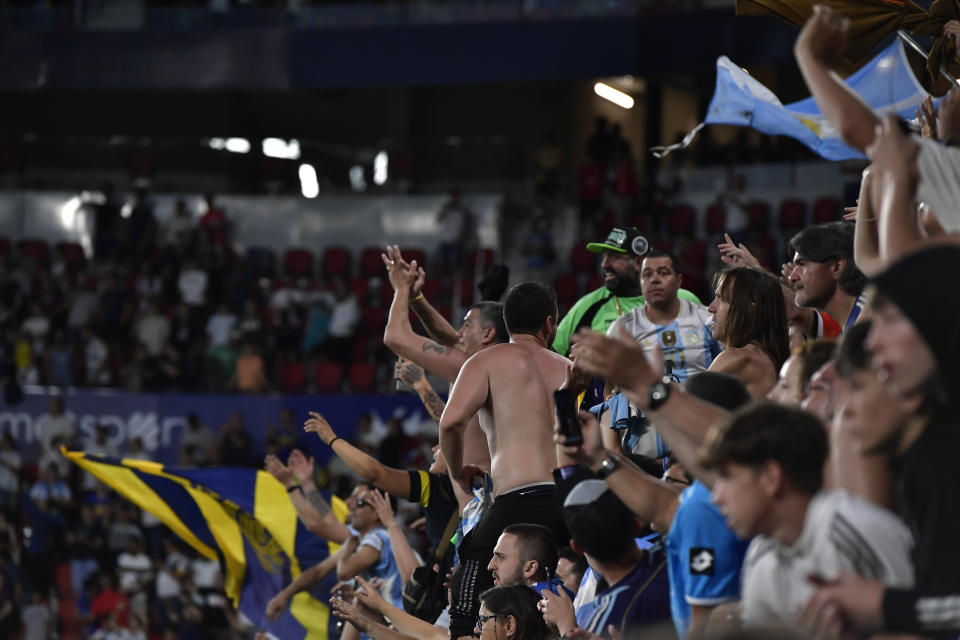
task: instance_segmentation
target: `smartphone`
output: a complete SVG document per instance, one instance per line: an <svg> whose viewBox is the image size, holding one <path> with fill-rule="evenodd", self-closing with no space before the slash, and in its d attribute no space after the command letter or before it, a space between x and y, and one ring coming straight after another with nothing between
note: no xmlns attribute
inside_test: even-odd
<svg viewBox="0 0 960 640"><path fill-rule="evenodd" d="M560 432L566 437L566 445L575 445L583 443L583 438L580 426L576 396L570 390L564 389L559 389L554 392L554 398L557 417L560 427Z"/></svg>

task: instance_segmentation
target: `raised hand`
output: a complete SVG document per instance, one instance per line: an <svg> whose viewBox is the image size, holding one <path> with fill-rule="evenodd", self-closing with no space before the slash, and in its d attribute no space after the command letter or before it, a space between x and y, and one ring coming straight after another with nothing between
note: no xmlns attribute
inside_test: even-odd
<svg viewBox="0 0 960 640"><path fill-rule="evenodd" d="M549 624L558 628L563 634L568 634L572 629L576 628L576 622L573 604L569 597L561 589L559 595L548 590L542 592L542 598L538 604L538 607L542 613L545 621ZM565 638L570 636L564 635Z"/></svg>
<svg viewBox="0 0 960 640"><path fill-rule="evenodd" d="M584 466L591 467L598 465L602 459L604 454L600 424L592 413L588 411L580 410L579 415L579 423L583 438L583 443L576 445L566 445L566 437L560 433L560 426L558 421L554 420L554 441L561 446L564 455Z"/></svg>
<svg viewBox="0 0 960 640"><path fill-rule="evenodd" d="M350 623L360 631L365 633L369 631L373 625L373 621L366 617L359 608L347 602L341 598L334 596L330 600L331 607L335 616Z"/></svg>
<svg viewBox="0 0 960 640"><path fill-rule="evenodd" d="M794 50L797 57L808 56L824 64L829 64L841 56L846 49L849 41L850 20L838 12L823 5L815 5L812 16L808 20L802 29L796 41Z"/></svg>
<svg viewBox="0 0 960 640"><path fill-rule="evenodd" d="M561 385L560 389L567 389L578 395L586 390L592 379L592 375L585 371L574 366L568 366L565 380Z"/></svg>
<svg viewBox="0 0 960 640"><path fill-rule="evenodd" d="M314 467L315 465L313 457L308 458L298 449L293 449L288 458L288 464L294 474L301 483L313 482L314 478Z"/></svg>
<svg viewBox="0 0 960 640"><path fill-rule="evenodd" d="M425 379L425 373L422 367L401 357L397 359L394 371L395 379L402 381L411 387L413 387L418 383Z"/></svg>
<svg viewBox="0 0 960 640"><path fill-rule="evenodd" d="M304 431L309 432L316 433L325 444L329 445L330 441L337 436L324 416L319 413L310 411L308 415L312 416L306 420L304 424Z"/></svg>
<svg viewBox="0 0 960 640"><path fill-rule="evenodd" d="M270 454L265 457L265 470L269 473L286 487L296 484L296 479L292 470L281 462L275 455Z"/></svg>
<svg viewBox="0 0 960 640"><path fill-rule="evenodd" d="M921 126L922 137L937 140L938 136L937 118L932 99L929 95L921 103L919 108L915 109L915 114Z"/></svg>
<svg viewBox="0 0 960 640"><path fill-rule="evenodd" d="M385 494L377 489L373 489L366 494L365 500L370 502L376 512L382 524L386 527L396 522L394 512L389 500Z"/></svg>
<svg viewBox="0 0 960 640"><path fill-rule="evenodd" d="M356 579L358 587L355 592L355 594L359 601L371 609L382 613L387 603L379 592L378 588L363 578L358 576Z"/></svg>
<svg viewBox="0 0 960 640"><path fill-rule="evenodd" d="M287 605L287 598L283 591L281 591L268 602L266 608L266 615L269 620L276 621L283 613L286 609Z"/></svg>
<svg viewBox="0 0 960 640"><path fill-rule="evenodd" d="M761 267L760 262L747 248L743 243L738 244L733 241L729 234L724 233L724 242L719 243L717 247L720 253L721 260L725 263L734 267L744 266Z"/></svg>

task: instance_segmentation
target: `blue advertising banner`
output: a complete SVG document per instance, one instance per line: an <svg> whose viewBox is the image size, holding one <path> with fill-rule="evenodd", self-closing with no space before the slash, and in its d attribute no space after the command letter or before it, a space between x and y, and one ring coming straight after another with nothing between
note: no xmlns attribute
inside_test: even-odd
<svg viewBox="0 0 960 640"><path fill-rule="evenodd" d="M103 390L79 390L62 394L66 412L76 427L75 446L82 449L85 442L92 441L97 425L107 426L110 443L123 456L133 438L140 438L146 451L154 461L175 466L178 462L178 445L190 414L194 414L217 434L233 414L239 414L258 451L262 451L265 438L271 425L277 425L284 409L292 410L295 424L299 430L311 410L323 414L337 433L349 439L363 415L370 415L373 429L385 431L385 425L393 416L401 419L406 433L436 433L437 424L429 417L416 394L376 395L276 395L264 396L173 394L142 394ZM52 395L41 391L27 390L24 401L18 405L0 407L0 432L10 432L25 462L32 462L37 455ZM331 454L315 435L301 431L298 446L308 451L323 463Z"/></svg>

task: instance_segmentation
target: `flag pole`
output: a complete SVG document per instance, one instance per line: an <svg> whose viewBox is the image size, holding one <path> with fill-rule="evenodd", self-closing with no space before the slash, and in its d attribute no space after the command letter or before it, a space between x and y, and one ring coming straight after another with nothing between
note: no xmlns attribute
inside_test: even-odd
<svg viewBox="0 0 960 640"><path fill-rule="evenodd" d="M929 59L929 54L921 47L911 35L901 28L897 33L898 36L925 59ZM957 79L951 76L943 66L939 67L940 74L948 80L952 84L950 85L960 84L960 80Z"/></svg>

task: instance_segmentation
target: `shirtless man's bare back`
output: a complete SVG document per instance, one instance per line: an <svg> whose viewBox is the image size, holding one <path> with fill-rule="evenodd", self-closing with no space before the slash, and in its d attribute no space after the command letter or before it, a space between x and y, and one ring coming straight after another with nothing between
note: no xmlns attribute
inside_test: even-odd
<svg viewBox="0 0 960 640"><path fill-rule="evenodd" d="M473 470L464 464L464 434L471 416L478 414L489 446L495 499L476 526L465 537L458 550L461 563L451 603L451 638L470 635L479 607L478 595L493 585L492 577L486 568L497 540L506 525L517 523L541 524L551 529L560 541L568 538L555 497L552 470L557 466L556 449L553 440L554 412L552 394L565 381L570 360L549 350L556 332L557 310L555 294L546 286L533 282L525 282L512 287L504 302L504 318L511 337L510 344L492 346L476 354L465 363L453 387L440 423L440 446L453 481L469 491Z"/></svg>

